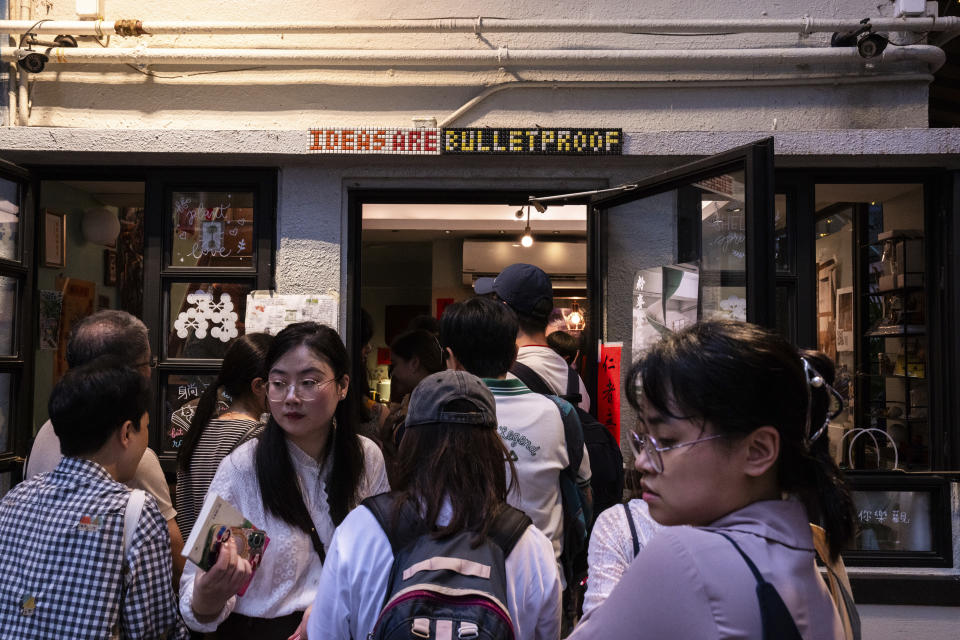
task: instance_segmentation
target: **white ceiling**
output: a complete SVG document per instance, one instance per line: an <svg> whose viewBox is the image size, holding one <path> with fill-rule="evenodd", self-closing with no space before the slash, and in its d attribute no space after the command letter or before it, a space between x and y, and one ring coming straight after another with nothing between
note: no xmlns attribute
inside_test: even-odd
<svg viewBox="0 0 960 640"><path fill-rule="evenodd" d="M520 237L527 222L526 208L514 205L426 204L364 204L362 209L364 240L380 241L393 239L406 241L435 239L439 237L459 238L484 236L508 238L513 235ZM531 207L529 221L534 238L539 235L584 237L586 233L586 206L550 206L544 214ZM522 217L515 216L518 210L523 211Z"/></svg>

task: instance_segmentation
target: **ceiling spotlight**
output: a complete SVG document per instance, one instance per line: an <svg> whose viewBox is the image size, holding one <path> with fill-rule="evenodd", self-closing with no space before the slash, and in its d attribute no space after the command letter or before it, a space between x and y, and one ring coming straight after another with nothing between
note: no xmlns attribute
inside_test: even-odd
<svg viewBox="0 0 960 640"><path fill-rule="evenodd" d="M517 210L514 214L515 218L519 219L523 219L525 215L524 211L522 208Z"/></svg>

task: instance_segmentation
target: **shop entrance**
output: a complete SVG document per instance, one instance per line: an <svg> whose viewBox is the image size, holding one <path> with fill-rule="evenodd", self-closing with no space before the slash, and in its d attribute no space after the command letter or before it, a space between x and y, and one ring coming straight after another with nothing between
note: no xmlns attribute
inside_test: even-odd
<svg viewBox="0 0 960 640"><path fill-rule="evenodd" d="M564 331L581 345L587 342L587 319L591 306L587 282L587 207L583 204L556 206L543 213L526 203L526 195L492 195L479 204L473 194L452 194L444 201L433 194L406 193L393 199L387 193L360 204L359 283L358 313L361 344L356 370L366 373L369 398L386 404L391 398L390 345L405 332L419 328L433 331L445 306L475 295L474 284L496 276L504 267L521 261L538 265L550 275L554 289L554 309L547 332ZM582 366L583 358L579 356L577 366Z"/></svg>
<svg viewBox="0 0 960 640"><path fill-rule="evenodd" d="M765 140L638 181L603 190L556 195L529 193L485 194L480 202L468 192L353 192L352 197L349 320L356 330L350 333L358 370L367 371L371 397L387 398L391 339L420 320L439 317L444 305L474 295L471 285L477 277L494 276L511 262L539 262L554 280L555 323L549 330L577 331L582 343L581 375L592 398L591 407L616 404L598 402L597 393L611 393L608 388L598 389L598 357L603 343L619 343L624 366L657 334L710 317L728 317L773 325L774 212L772 140ZM361 307L373 316L370 349L360 352L365 343L359 336ZM520 242L529 223L535 242L527 248ZM619 422L626 424L632 419L626 414Z"/></svg>

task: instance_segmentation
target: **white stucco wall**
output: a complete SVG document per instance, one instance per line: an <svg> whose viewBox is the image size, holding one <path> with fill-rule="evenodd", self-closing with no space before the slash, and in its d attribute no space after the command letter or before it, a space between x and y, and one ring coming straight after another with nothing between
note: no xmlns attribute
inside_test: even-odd
<svg viewBox="0 0 960 640"><path fill-rule="evenodd" d="M880 70L858 60L853 66L829 67L748 63L737 67L714 69L695 64L682 68L673 62L652 70L522 66L411 69L393 65L328 70L248 64L231 67L154 67L51 65L43 73L33 76L31 126L102 128L209 129L217 128L300 129L318 125L410 126L413 117L426 115L442 119L490 85L517 80L629 81L637 84L615 88L515 89L498 93L464 115L455 125L573 125L618 126L647 131L783 130L922 127L927 125L927 81L918 76L929 72L925 64L906 64ZM892 16L892 0L805 0L797 3L756 0L701 0L680 5L671 0L600 0L588 4L577 0L479 0L467 3L456 0L416 4L385 0L334 4L295 0L279 3L254 3L231 0L180 0L149 4L133 0L103 0L106 19L285 21L289 22L435 18L484 16L517 19L623 20L649 18L854 18ZM109 38L109 47L293 48L411 50L438 49L698 49L708 55L713 49L828 48L830 33L747 34L682 36L584 33L557 33L266 35L167 35ZM34 0L34 18L76 19L74 0ZM865 76L797 86L823 73ZM703 86L702 81L747 80L754 86ZM100 47L92 38L81 38L80 47ZM772 78L789 86L767 86ZM663 86L689 80L693 85ZM911 73L909 78L890 73Z"/></svg>

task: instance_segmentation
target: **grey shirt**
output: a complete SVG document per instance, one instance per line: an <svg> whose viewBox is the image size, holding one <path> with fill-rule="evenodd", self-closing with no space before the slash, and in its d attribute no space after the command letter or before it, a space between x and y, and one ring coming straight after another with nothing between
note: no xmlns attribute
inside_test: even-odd
<svg viewBox="0 0 960 640"><path fill-rule="evenodd" d="M815 566L815 553L805 509L798 501L760 501L725 516L708 527L667 527L656 535L641 552L605 602L585 616L569 640L667 638L674 640L707 640L724 638L761 639L761 621L755 579L743 559L728 541L714 532L722 531L734 539L757 566L766 580L774 584L791 613L803 638L810 640L843 640L841 622L824 582Z"/></svg>

